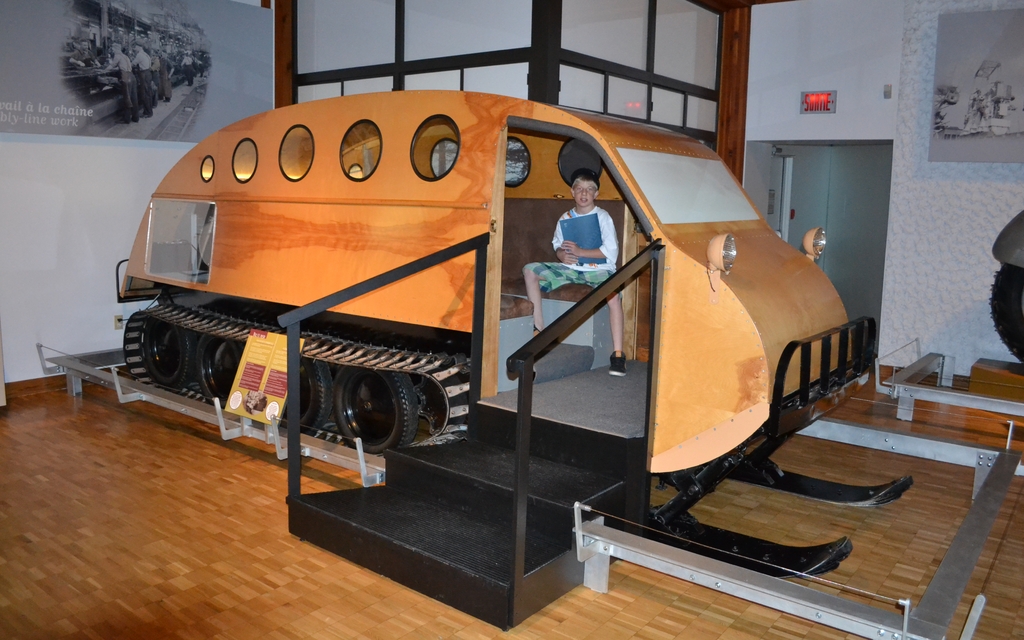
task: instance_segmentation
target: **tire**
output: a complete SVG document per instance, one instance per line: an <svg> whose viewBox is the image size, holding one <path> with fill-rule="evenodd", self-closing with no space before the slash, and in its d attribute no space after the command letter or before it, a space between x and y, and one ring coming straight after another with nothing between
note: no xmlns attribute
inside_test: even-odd
<svg viewBox="0 0 1024 640"><path fill-rule="evenodd" d="M243 350L243 344L237 341L226 339L211 335L204 335L199 338L196 350L196 377L202 394L208 399L219 398L223 406L229 394L240 363Z"/></svg>
<svg viewBox="0 0 1024 640"><path fill-rule="evenodd" d="M1009 264L1004 264L996 274L990 298L992 316L997 332L1005 345L1018 360L1024 361L1024 268Z"/></svg>
<svg viewBox="0 0 1024 640"><path fill-rule="evenodd" d="M332 403L332 379L329 366L325 362L303 357L300 361L299 381L300 385L300 426L318 430L322 429L330 417L333 408ZM282 426L287 426L287 406L280 422Z"/></svg>
<svg viewBox="0 0 1024 640"><path fill-rule="evenodd" d="M379 454L389 448L410 444L416 436L419 410L417 393L408 374L386 371L378 371L356 367L344 367L339 370L334 382L334 403L336 423L342 434L350 438L361 438L364 452Z"/></svg>
<svg viewBox="0 0 1024 640"><path fill-rule="evenodd" d="M436 435L442 432L449 422L450 405L448 397L442 388L438 386L436 382L430 380L425 376L415 375L410 377L417 395L419 413L419 417L425 421L431 435Z"/></svg>
<svg viewBox="0 0 1024 640"><path fill-rule="evenodd" d="M126 360L133 375L143 380L147 379L160 385L174 389L184 389L190 381L197 338L194 332L141 313L131 315L125 331L124 344Z"/></svg>

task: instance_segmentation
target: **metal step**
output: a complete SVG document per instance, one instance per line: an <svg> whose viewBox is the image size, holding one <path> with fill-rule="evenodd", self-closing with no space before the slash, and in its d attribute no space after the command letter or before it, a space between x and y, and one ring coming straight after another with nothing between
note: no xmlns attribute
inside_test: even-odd
<svg viewBox="0 0 1024 640"><path fill-rule="evenodd" d="M442 505L452 505L492 519L506 518L510 512L513 495L515 452L476 441L463 441L434 447L410 447L384 452L388 470L388 486ZM580 500L608 512L622 513L624 498L624 483L620 480L591 471L532 457L529 466L530 487L528 505L530 526L557 540L568 542L571 537L573 505Z"/></svg>
<svg viewBox="0 0 1024 640"><path fill-rule="evenodd" d="M530 586L522 591L547 596L517 605L510 602L514 541L510 502L506 506L507 517L497 519L451 506L445 507L387 486L289 497L289 529L294 535L498 627L507 629L582 582L583 566L576 560L571 541L558 542L529 526L526 537L525 572Z"/></svg>

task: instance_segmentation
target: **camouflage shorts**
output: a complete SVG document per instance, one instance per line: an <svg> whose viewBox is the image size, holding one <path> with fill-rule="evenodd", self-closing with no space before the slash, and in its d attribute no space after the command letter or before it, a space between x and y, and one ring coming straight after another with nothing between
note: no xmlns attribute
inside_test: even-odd
<svg viewBox="0 0 1024 640"><path fill-rule="evenodd" d="M536 262L527 264L525 268L537 274L540 280L540 287L543 292L549 292L567 284L579 284L596 287L609 278L613 273L608 269L597 269L584 271L573 269L559 262Z"/></svg>

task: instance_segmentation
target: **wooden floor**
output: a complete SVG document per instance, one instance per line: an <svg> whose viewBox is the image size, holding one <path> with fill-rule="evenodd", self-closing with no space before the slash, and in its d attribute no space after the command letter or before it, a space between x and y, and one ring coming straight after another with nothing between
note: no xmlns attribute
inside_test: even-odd
<svg viewBox="0 0 1024 640"><path fill-rule="evenodd" d="M505 635L499 630L290 536L286 531L286 469L265 446L250 440L223 443L213 427L144 403L118 405L114 393L86 383L84 398L69 398L62 389L9 397L9 406L0 410L0 639L89 638L109 640L121 638L489 638ZM728 481L699 505L697 515L705 522L788 543L817 543L848 535L854 540L854 553L829 579L863 590L918 601L969 505L973 470L798 437L775 457L784 468L846 482L879 483L904 474L914 475L915 485L899 502L875 509L839 508ZM618 561L612 566L610 592L602 595L580 586L506 635L527 638L833 639L845 634ZM984 591L989 603L976 638L997 639L1024 637L1024 525L1018 477L998 519L948 635L958 638L971 597ZM847 402L834 417L1003 446L1006 429L1000 416L921 403L913 426L896 421L894 404L869 389ZM306 491L355 486L351 473L307 463Z"/></svg>

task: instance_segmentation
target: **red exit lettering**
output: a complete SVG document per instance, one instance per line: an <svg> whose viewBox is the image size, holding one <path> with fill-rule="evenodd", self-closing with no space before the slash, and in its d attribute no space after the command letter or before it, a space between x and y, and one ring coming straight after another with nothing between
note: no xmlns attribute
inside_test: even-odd
<svg viewBox="0 0 1024 640"><path fill-rule="evenodd" d="M802 110L803 113L832 113L835 109L835 94L832 92L816 92L812 93L803 93Z"/></svg>

